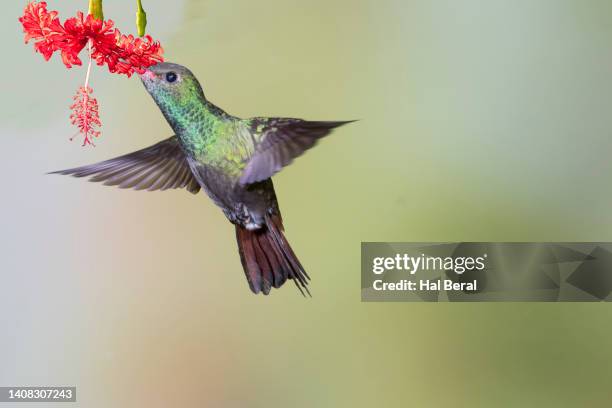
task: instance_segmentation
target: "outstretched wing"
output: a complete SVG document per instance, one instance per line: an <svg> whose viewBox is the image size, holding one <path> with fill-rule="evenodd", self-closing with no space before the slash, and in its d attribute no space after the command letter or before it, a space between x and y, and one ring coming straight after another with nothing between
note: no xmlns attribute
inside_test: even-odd
<svg viewBox="0 0 612 408"><path fill-rule="evenodd" d="M277 118L255 118L250 120L251 126L251 133L255 139L255 152L246 165L240 179L240 184L248 184L268 179L310 148L321 138L327 135L335 128L354 121L306 121L299 119Z"/></svg>
<svg viewBox="0 0 612 408"><path fill-rule="evenodd" d="M75 177L87 177L92 176L88 181L101 182L105 185L117 186L121 188L132 188L136 190L161 190L181 188L185 188L195 195L200 190L200 186L193 176L184 154L175 135L154 145L141 150L95 164L49 173L56 174L71 175Z"/></svg>

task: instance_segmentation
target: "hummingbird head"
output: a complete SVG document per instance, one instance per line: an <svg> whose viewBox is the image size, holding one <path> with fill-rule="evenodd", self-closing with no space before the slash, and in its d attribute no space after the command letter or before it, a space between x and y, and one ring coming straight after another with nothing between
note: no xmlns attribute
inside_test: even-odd
<svg viewBox="0 0 612 408"><path fill-rule="evenodd" d="M164 114L170 114L179 107L189 105L189 103L198 102L204 99L204 94L200 84L191 71L185 67L177 64L164 62L155 65L148 68L140 77L146 89L153 98Z"/></svg>

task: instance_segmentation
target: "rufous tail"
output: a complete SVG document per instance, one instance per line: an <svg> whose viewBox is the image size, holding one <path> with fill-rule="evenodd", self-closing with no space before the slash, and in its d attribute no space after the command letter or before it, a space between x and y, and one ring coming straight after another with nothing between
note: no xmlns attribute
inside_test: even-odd
<svg viewBox="0 0 612 408"><path fill-rule="evenodd" d="M303 295L310 293L307 287L310 278L306 272L284 236L282 221L280 215L266 215L265 226L257 230L249 230L236 224L236 236L241 260L250 288L256 294L261 293L268 295L272 287L279 288L289 279L293 280L297 287Z"/></svg>

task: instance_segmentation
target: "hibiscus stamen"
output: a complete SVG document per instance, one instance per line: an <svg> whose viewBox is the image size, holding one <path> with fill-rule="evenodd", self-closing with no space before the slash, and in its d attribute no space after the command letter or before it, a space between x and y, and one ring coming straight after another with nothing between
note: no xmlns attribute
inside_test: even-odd
<svg viewBox="0 0 612 408"><path fill-rule="evenodd" d="M79 130L77 134L83 135L83 146L90 145L95 146L93 139L99 137L100 133L101 122L99 116L99 109L97 100L91 96L93 91L89 84L92 63L91 50L91 44L88 44L89 54L90 52L88 67L84 86L79 87L76 94L73 98L75 102L71 105L72 113L70 116L71 123L76 126ZM72 141L76 135L70 138Z"/></svg>

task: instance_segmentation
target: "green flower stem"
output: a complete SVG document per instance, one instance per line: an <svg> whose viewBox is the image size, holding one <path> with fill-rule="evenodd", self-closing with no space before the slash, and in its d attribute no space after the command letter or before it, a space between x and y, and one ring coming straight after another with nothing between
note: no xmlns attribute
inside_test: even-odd
<svg viewBox="0 0 612 408"><path fill-rule="evenodd" d="M95 19L102 20L104 19L102 4L102 0L89 0L89 14L91 14Z"/></svg>
<svg viewBox="0 0 612 408"><path fill-rule="evenodd" d="M145 30L147 22L146 12L144 10L142 6L141 0L137 0L136 24L137 28L138 34L141 37L145 35Z"/></svg>

